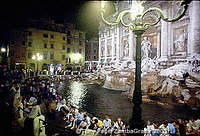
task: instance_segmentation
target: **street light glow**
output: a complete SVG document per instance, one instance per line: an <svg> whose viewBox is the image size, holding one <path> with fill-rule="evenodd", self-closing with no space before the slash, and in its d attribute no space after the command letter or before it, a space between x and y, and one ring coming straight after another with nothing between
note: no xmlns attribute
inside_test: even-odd
<svg viewBox="0 0 200 136"><path fill-rule="evenodd" d="M1 52L6 52L6 49L5 48L1 48Z"/></svg>
<svg viewBox="0 0 200 136"><path fill-rule="evenodd" d="M35 54L37 55L33 55L32 58L34 60L38 60L39 61L43 59L43 56L38 53Z"/></svg>
<svg viewBox="0 0 200 136"><path fill-rule="evenodd" d="M32 59L34 59L35 61L36 57L35 54L34 56L33 54Z"/></svg>
<svg viewBox="0 0 200 136"><path fill-rule="evenodd" d="M137 16L142 14L144 10L144 7L141 5L145 2L143 1L132 1L131 10L130 8L131 15L131 19L134 20L135 20L135 19Z"/></svg>
<svg viewBox="0 0 200 136"><path fill-rule="evenodd" d="M105 7L105 1L101 1L101 8L104 9Z"/></svg>
<svg viewBox="0 0 200 136"><path fill-rule="evenodd" d="M76 60L80 60L82 56L80 53L73 53L72 56L73 59Z"/></svg>

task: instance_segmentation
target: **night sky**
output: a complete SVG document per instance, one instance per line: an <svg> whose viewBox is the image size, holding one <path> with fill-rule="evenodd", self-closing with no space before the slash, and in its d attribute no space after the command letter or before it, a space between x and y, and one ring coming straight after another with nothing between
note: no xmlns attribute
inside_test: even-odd
<svg viewBox="0 0 200 136"><path fill-rule="evenodd" d="M0 8L0 38L3 39L6 37L6 32L10 29L24 24L28 19L35 18L46 18L50 17L55 20L56 20L57 23L63 23L64 21L74 23L76 24L78 29L82 29L83 31L87 31L87 26L86 28L82 27L84 26L84 21L80 22L79 15L80 17L81 11L80 10L87 1L81 0L28 0L24 1L18 0L6 0L3 4L1 1ZM92 30L90 33L96 32L96 30ZM97 27L98 22L95 22Z"/></svg>

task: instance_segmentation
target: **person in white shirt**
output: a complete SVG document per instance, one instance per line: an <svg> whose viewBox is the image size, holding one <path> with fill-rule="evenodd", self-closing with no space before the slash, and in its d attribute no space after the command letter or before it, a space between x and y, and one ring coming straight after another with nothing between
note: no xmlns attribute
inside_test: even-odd
<svg viewBox="0 0 200 136"><path fill-rule="evenodd" d="M105 134L107 134L109 129L112 127L111 120L108 116L105 116L105 119L103 121L103 130Z"/></svg>
<svg viewBox="0 0 200 136"><path fill-rule="evenodd" d="M151 136L153 130L155 129L153 124L149 121L147 121L147 125L144 129L144 133L145 132L144 136Z"/></svg>

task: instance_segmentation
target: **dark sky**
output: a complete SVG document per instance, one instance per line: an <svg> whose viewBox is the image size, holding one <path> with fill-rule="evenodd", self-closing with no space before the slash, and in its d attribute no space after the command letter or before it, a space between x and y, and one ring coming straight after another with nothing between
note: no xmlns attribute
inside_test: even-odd
<svg viewBox="0 0 200 136"><path fill-rule="evenodd" d="M11 28L15 27L24 23L27 19L36 18L46 17L50 17L54 19L59 23L62 23L63 21L75 23L77 22L77 14L79 10L79 8L86 2L83 0L25 0L5 0L3 3L1 0L0 7L0 30L1 38L6 35L3 33L7 31Z"/></svg>
<svg viewBox="0 0 200 136"><path fill-rule="evenodd" d="M47 18L49 17L53 19L58 23L63 23L64 21L67 22L76 24L77 29L81 30L87 33L86 38L87 39L93 39L93 37L97 37L98 35L98 29L100 18L100 1L95 1L89 0L91 1L83 0L4 0L6 1L0 3L0 40L9 37L5 34L12 28L17 27L24 24L27 20L33 18L33 19L42 18ZM113 8L108 8L111 9Z"/></svg>

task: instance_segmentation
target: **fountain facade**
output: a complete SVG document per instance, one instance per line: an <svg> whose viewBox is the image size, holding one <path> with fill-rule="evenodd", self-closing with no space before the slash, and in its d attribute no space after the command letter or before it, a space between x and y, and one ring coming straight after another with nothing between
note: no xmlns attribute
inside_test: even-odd
<svg viewBox="0 0 200 136"><path fill-rule="evenodd" d="M199 99L199 93L200 61L200 12L198 12L200 5L200 1L192 1L186 14L182 19L176 22L170 23L162 21L157 25L146 31L143 35L143 40L141 45L142 53L142 89L144 93L165 94L173 95L184 103L190 101L190 99ZM131 93L134 88L135 54L135 36L132 31L120 25L112 26L112 27L104 25L104 23L100 23L99 32L99 68L105 80L104 87L117 90L125 90ZM175 16L175 13L179 11L178 9L180 2L172 2L168 1L164 2L160 1L147 1L143 7L147 8L153 4L154 5L160 8L170 17ZM113 20L119 12L125 8L130 8L131 4L127 1L119 1L116 5L116 13L108 17L107 20ZM190 75L185 78L183 75L187 73ZM185 85L182 84L183 81Z"/></svg>

